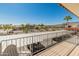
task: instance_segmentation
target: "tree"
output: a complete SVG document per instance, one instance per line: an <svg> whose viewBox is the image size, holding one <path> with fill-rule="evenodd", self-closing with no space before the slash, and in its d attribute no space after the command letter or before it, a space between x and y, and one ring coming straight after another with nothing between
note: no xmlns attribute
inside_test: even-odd
<svg viewBox="0 0 79 59"><path fill-rule="evenodd" d="M23 24L21 24L21 29L24 33L25 29L25 25Z"/></svg>
<svg viewBox="0 0 79 59"><path fill-rule="evenodd" d="M68 21L67 22L66 25L68 22L69 21L73 18L70 16L65 16L64 20Z"/></svg>

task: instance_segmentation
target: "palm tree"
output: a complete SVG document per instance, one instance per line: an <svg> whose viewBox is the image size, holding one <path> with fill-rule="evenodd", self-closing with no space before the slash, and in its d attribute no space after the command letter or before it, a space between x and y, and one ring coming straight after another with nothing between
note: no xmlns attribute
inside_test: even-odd
<svg viewBox="0 0 79 59"><path fill-rule="evenodd" d="M69 21L73 18L70 16L65 16L64 21L65 19L67 21L66 26L68 22Z"/></svg>

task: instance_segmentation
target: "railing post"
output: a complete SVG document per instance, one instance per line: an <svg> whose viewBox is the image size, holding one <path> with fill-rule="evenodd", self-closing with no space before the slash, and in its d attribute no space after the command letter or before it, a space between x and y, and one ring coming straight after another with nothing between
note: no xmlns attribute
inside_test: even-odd
<svg viewBox="0 0 79 59"><path fill-rule="evenodd" d="M54 41L53 40L53 38L50 38L52 39L52 46ZM52 32L51 35L52 37Z"/></svg>
<svg viewBox="0 0 79 59"><path fill-rule="evenodd" d="M32 35L32 39L31 50L33 56L33 37Z"/></svg>
<svg viewBox="0 0 79 59"><path fill-rule="evenodd" d="M76 42L78 46L78 37L77 35Z"/></svg>
<svg viewBox="0 0 79 59"><path fill-rule="evenodd" d="M40 47L39 49L39 43L37 44L37 48L39 51ZM39 41L39 36L37 36L37 37L37 42L40 42Z"/></svg>
<svg viewBox="0 0 79 59"><path fill-rule="evenodd" d="M48 46L48 33L47 35L47 48Z"/></svg>
<svg viewBox="0 0 79 59"><path fill-rule="evenodd" d="M57 37L58 37L56 32L56 39L57 41Z"/></svg>
<svg viewBox="0 0 79 59"><path fill-rule="evenodd" d="M11 45L13 42L11 38L11 40Z"/></svg>
<svg viewBox="0 0 79 59"><path fill-rule="evenodd" d="M16 44L16 48L17 46L17 40L19 39L15 40Z"/></svg>
<svg viewBox="0 0 79 59"><path fill-rule="evenodd" d="M62 31L62 42L64 38L63 33Z"/></svg>
<svg viewBox="0 0 79 59"><path fill-rule="evenodd" d="M0 44L0 57L2 53L2 41Z"/></svg>
<svg viewBox="0 0 79 59"><path fill-rule="evenodd" d="M23 51L25 51L24 46L25 48L24 42L24 38L22 39L23 41L23 49L22 47ZM25 52L22 54L25 55Z"/></svg>
<svg viewBox="0 0 79 59"><path fill-rule="evenodd" d="M20 47L19 45L20 52L21 54L21 37L20 39Z"/></svg>
<svg viewBox="0 0 79 59"><path fill-rule="evenodd" d="M11 46L13 42L12 41L11 39ZM11 51L11 56L13 54ZM10 48L11 50L11 47Z"/></svg>
<svg viewBox="0 0 79 59"><path fill-rule="evenodd" d="M7 39L6 42L6 46L5 49L7 46Z"/></svg>

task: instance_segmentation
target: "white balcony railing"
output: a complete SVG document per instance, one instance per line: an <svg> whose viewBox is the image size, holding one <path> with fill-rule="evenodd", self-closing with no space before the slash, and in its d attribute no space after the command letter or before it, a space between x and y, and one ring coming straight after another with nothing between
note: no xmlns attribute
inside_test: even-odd
<svg viewBox="0 0 79 59"><path fill-rule="evenodd" d="M52 42L50 39L55 38L55 37L59 37L67 34L71 34L72 33L71 31L61 30L61 31L39 32L39 33L28 33L28 34L7 35L7 36L0 36L0 43L2 44L0 45L0 52L1 52L1 54L8 55L8 52L7 52L8 50L5 50L8 49L8 48L10 45L15 45L17 50L17 53L20 55L22 54L26 54L27 55L28 54L28 55L32 55L33 52L34 52L35 49L34 49L34 46L33 45L34 43L38 43L40 48L40 45L39 42L41 42L41 43L45 48L49 46L49 43L51 44ZM29 45L29 47L28 47L29 49L28 50L26 46ZM13 52L11 52L10 54L12 53L13 54ZM45 43L43 41L45 41ZM47 42L50 41L50 42ZM46 45L46 44L48 44ZM43 43L42 42L43 42ZM42 47L41 47L42 48ZM10 49L10 48L9 48ZM14 49L14 48L13 48ZM39 49L40 50L40 49Z"/></svg>

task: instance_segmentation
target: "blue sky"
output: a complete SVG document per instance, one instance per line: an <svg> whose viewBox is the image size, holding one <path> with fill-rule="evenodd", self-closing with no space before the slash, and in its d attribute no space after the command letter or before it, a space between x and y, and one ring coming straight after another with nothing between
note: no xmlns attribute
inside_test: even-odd
<svg viewBox="0 0 79 59"><path fill-rule="evenodd" d="M75 22L79 20L77 20L78 18L77 17L68 11L66 10L62 7L55 3L34 3L36 4L32 3L28 3L22 4L23 3L17 4L19 3L15 4L10 4L6 3L8 4L0 4L0 24L23 24L21 23L28 24L26 23L33 24L43 24L41 23L46 24L59 24L65 22L64 20L63 20L65 16L71 16L72 17L72 21Z"/></svg>

